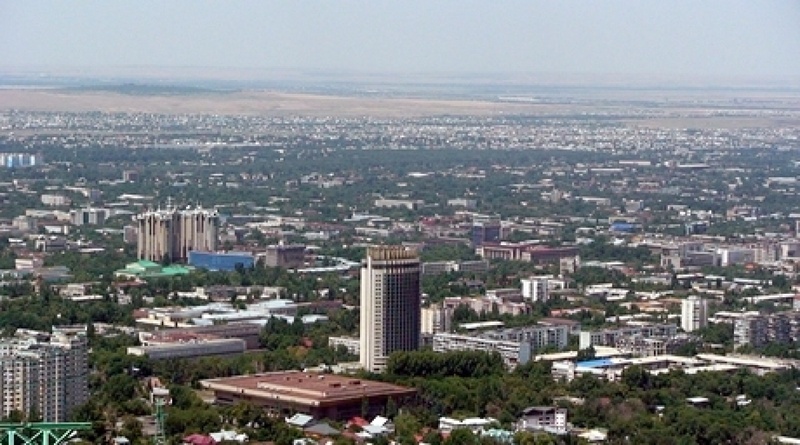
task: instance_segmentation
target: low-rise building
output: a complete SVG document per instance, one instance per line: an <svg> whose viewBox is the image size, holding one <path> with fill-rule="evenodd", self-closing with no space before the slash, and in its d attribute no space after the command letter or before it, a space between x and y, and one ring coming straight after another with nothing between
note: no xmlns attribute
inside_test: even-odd
<svg viewBox="0 0 800 445"><path fill-rule="evenodd" d="M548 406L534 406L524 409L522 414L517 423L517 429L521 431L530 430L541 430L557 434L564 434L568 431L567 414L567 410L563 408Z"/></svg>
<svg viewBox="0 0 800 445"><path fill-rule="evenodd" d="M356 416L375 416L383 413L390 399L399 406L416 393L415 389L377 381L372 381L332 374L321 374L293 371L277 372L206 380L200 381L201 387L214 392L215 403L228 406L245 401L276 415L286 415L298 413L310 415L317 419L328 419L338 421L344 421Z"/></svg>

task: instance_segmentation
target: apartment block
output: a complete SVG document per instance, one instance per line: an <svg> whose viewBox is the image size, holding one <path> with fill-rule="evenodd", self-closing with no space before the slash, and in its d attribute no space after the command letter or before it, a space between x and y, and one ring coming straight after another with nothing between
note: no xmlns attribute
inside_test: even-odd
<svg viewBox="0 0 800 445"><path fill-rule="evenodd" d="M0 394L2 398L1 415L7 417L13 412L20 412L26 415L34 413L47 422L66 422L73 410L88 400L88 346L84 333L58 332L53 334L39 333L6 339L0 343Z"/></svg>

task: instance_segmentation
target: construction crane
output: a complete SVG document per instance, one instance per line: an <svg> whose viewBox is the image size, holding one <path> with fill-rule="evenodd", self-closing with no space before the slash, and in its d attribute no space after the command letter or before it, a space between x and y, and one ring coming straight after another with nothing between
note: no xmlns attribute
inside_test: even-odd
<svg viewBox="0 0 800 445"><path fill-rule="evenodd" d="M156 434L154 440L155 445L166 445L165 421L166 419L165 406L171 402L170 397L169 390L164 388L153 388L152 393L153 401L155 408Z"/></svg>

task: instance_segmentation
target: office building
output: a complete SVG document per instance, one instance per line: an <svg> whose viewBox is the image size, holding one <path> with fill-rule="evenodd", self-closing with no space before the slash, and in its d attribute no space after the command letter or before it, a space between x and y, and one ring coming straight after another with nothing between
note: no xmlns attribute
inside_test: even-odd
<svg viewBox="0 0 800 445"><path fill-rule="evenodd" d="M502 232L500 219L495 217L489 218L476 218L473 222L471 233L471 239L473 247L477 247L481 246L485 243L499 243L502 236Z"/></svg>
<svg viewBox="0 0 800 445"><path fill-rule="evenodd" d="M707 300L693 295L682 301L681 324L682 329L686 332L692 332L706 327L708 323Z"/></svg>
<svg viewBox="0 0 800 445"><path fill-rule="evenodd" d="M191 251L189 254L188 264L194 267L206 269L212 271L234 271L238 266L246 269L254 267L254 256L248 252L209 252Z"/></svg>
<svg viewBox="0 0 800 445"><path fill-rule="evenodd" d="M305 254L306 246L298 244L291 245L280 244L267 247L264 255L265 265L269 267L279 267L287 269L295 269L303 267L305 263Z"/></svg>
<svg viewBox="0 0 800 445"><path fill-rule="evenodd" d="M90 225L102 225L108 217L108 212L106 209L94 208L83 208L85 209L71 210L70 214L71 223L77 226Z"/></svg>
<svg viewBox="0 0 800 445"><path fill-rule="evenodd" d="M378 246L368 248L366 258L361 269L360 340L360 362L367 371L380 372L384 370L389 355L394 352L416 350L420 347L421 327L421 266L418 253L400 246Z"/></svg>
<svg viewBox="0 0 800 445"><path fill-rule="evenodd" d="M147 212L136 217L138 238L138 258L158 262L165 260L174 261L187 261L190 251L199 251L208 252L217 250L219 219L217 212L199 208L180 211L174 209L162 210Z"/></svg>
<svg viewBox="0 0 800 445"><path fill-rule="evenodd" d="M53 334L37 333L21 338L7 339L0 344L0 392L2 403L0 415L7 417L13 412L19 412L25 415L33 413L39 416L46 422L66 422L74 409L88 400L88 366L87 361L88 347L84 333L57 332Z"/></svg>

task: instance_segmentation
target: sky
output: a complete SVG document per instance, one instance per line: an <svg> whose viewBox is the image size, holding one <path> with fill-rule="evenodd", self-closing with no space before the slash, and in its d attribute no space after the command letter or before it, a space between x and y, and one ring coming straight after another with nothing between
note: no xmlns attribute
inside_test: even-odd
<svg viewBox="0 0 800 445"><path fill-rule="evenodd" d="M800 78L800 0L677 0L597 1L553 0L402 0L272 1L136 0L86 1L0 0L0 70L70 69L100 70L138 68L282 69L333 72L419 75L429 73L452 75L489 74L535 75L539 73L626 76L655 76L661 78L741 78L764 79Z"/></svg>

